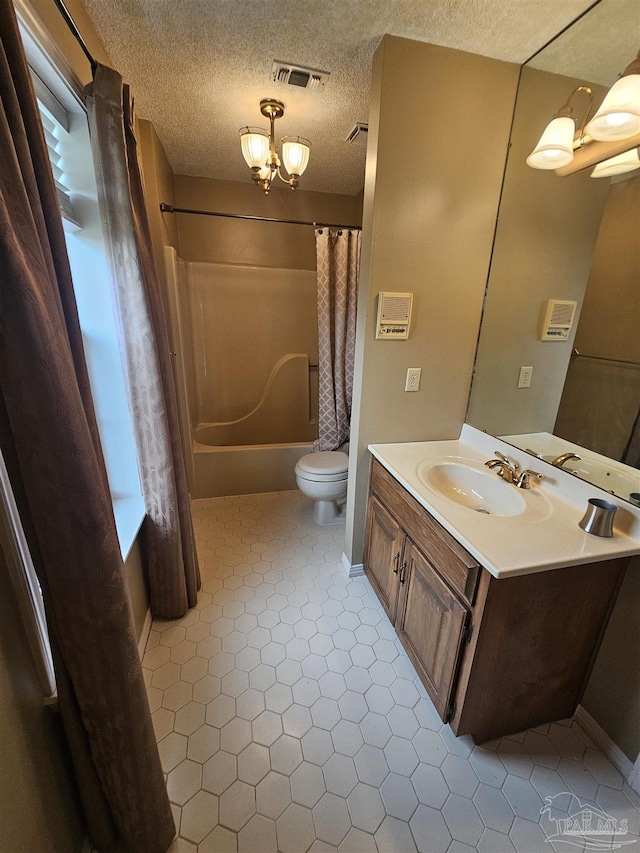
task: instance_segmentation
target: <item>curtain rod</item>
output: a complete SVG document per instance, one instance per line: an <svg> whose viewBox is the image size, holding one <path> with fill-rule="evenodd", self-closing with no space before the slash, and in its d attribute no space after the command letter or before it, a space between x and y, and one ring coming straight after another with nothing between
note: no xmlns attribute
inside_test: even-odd
<svg viewBox="0 0 640 853"><path fill-rule="evenodd" d="M574 348L571 354L571 358L579 357L593 360L606 361L614 363L635 366L640 366L640 363L636 361L613 358L586 354L581 352Z"/></svg>
<svg viewBox="0 0 640 853"><path fill-rule="evenodd" d="M82 50L89 62L93 71L95 71L98 62L94 59L76 25L63 0L52 0L60 12L67 26L79 44Z"/></svg>
<svg viewBox="0 0 640 853"><path fill-rule="evenodd" d="M322 228L335 228L347 230L361 231L361 226L357 225L347 225L332 223L324 223L312 221L306 221L265 217L249 215L233 214L212 211L181 208L161 202L160 207L161 211L165 213L182 213L211 216L244 220L288 224L311 226Z"/></svg>

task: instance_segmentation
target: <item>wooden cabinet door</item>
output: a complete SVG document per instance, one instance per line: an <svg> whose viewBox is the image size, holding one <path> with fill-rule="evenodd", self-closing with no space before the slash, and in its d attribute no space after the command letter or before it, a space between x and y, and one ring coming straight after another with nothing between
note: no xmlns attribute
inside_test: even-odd
<svg viewBox="0 0 640 853"><path fill-rule="evenodd" d="M442 719L446 722L450 714L449 707L461 648L463 631L467 617L468 611L443 581L424 555L411 540L407 539L399 580L400 588L396 629L432 700Z"/></svg>
<svg viewBox="0 0 640 853"><path fill-rule="evenodd" d="M364 559L365 571L391 621L395 620L400 562L404 539L404 533L399 525L374 495L370 495L368 504Z"/></svg>

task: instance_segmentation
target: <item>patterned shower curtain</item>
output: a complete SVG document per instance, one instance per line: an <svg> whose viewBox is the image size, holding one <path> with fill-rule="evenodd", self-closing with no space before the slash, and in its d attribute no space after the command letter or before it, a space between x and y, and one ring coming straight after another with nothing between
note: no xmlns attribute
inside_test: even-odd
<svg viewBox="0 0 640 853"><path fill-rule="evenodd" d="M319 355L319 437L314 444L314 451L335 450L349 439L352 396L355 341L357 293L360 261L361 232L357 231L318 229L316 233Z"/></svg>

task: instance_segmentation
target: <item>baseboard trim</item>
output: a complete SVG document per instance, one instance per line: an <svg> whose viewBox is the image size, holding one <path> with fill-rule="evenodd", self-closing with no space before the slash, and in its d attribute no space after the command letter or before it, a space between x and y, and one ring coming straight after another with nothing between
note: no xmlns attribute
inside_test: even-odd
<svg viewBox="0 0 640 853"><path fill-rule="evenodd" d="M347 576L351 578L364 575L364 567L362 563L356 564L352 564L344 552L342 554L341 561L343 568Z"/></svg>
<svg viewBox="0 0 640 853"><path fill-rule="evenodd" d="M620 772L634 790L638 790L636 786L640 780L636 779L635 784L631 784L635 775L634 764L582 705L578 705L574 715L574 720L594 742L611 762Z"/></svg>
<svg viewBox="0 0 640 853"><path fill-rule="evenodd" d="M151 610L148 608L145 618L138 643L138 649L141 661L142 660L148 640L152 623L152 617Z"/></svg>

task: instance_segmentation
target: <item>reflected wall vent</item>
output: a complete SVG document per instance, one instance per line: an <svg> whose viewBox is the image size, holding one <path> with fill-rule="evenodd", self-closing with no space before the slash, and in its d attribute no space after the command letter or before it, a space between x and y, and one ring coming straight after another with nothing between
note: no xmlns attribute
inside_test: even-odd
<svg viewBox="0 0 640 853"><path fill-rule="evenodd" d="M272 65L271 78L274 82L295 86L313 91L323 89L330 75L330 72L305 67L277 60L274 60Z"/></svg>
<svg viewBox="0 0 640 853"><path fill-rule="evenodd" d="M551 299L545 301L542 306L541 317L539 328L539 341L562 341L568 339L573 323L577 307L577 301Z"/></svg>
<svg viewBox="0 0 640 853"><path fill-rule="evenodd" d="M356 123L348 135L346 141L351 144L366 147L368 136L368 124L364 122L356 122Z"/></svg>

